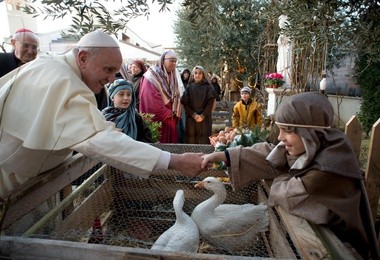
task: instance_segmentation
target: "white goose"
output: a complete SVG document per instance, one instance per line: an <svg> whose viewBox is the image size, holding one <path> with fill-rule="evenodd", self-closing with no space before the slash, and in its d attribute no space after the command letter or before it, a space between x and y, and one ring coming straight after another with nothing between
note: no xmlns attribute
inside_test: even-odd
<svg viewBox="0 0 380 260"><path fill-rule="evenodd" d="M199 241L199 232L197 226L191 218L183 211L183 207L185 199L183 190L178 190L173 201L173 206L175 211L176 217L176 222L157 239L151 249L156 250L168 251L183 252L195 253L198 251Z"/></svg>
<svg viewBox="0 0 380 260"><path fill-rule="evenodd" d="M255 243L255 239L258 233L267 230L269 223L269 217L266 205L262 204L257 205L251 204L238 205L236 204L223 204L227 194L224 184L214 177L206 177L203 181L196 184L195 187L205 188L214 192L213 196L196 206L192 213L191 217L198 226L200 234L212 244L218 247L233 251L251 247Z"/></svg>

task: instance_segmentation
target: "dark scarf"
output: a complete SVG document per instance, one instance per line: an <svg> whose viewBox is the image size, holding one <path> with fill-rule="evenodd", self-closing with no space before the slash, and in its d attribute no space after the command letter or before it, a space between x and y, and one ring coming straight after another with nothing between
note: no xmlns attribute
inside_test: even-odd
<svg viewBox="0 0 380 260"><path fill-rule="evenodd" d="M241 100L243 105L244 105L246 110L248 110L249 105L252 103L252 99L249 99L246 103L242 98Z"/></svg>
<svg viewBox="0 0 380 260"><path fill-rule="evenodd" d="M132 138L136 140L137 136L137 128L135 120L135 114L132 109L128 109L116 108L111 106L104 108L103 113L107 121L110 121L115 123L116 128L119 128L123 130L123 132Z"/></svg>

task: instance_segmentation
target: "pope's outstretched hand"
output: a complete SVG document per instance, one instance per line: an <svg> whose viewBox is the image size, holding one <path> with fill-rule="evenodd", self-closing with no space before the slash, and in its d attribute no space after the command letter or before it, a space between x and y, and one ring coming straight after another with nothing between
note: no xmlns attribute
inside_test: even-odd
<svg viewBox="0 0 380 260"><path fill-rule="evenodd" d="M201 167L203 160L201 156L204 155L201 153L185 153L181 154L171 154L171 160L169 164L169 169L180 171L182 174L193 177L198 176L201 172L206 170L207 169L202 169Z"/></svg>

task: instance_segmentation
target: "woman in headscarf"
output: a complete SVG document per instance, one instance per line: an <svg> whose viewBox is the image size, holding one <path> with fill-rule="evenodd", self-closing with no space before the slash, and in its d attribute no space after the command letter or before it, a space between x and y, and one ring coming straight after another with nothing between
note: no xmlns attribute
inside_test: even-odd
<svg viewBox="0 0 380 260"><path fill-rule="evenodd" d="M184 106L186 113L186 127L185 131L186 135L186 143L191 144L209 144L209 137L212 132L212 111L215 100L215 94L213 88L210 84L206 75L205 69L201 66L198 65L193 68L190 78L188 86L182 96L181 101Z"/></svg>
<svg viewBox="0 0 380 260"><path fill-rule="evenodd" d="M149 68L141 80L139 99L140 97L139 111L143 113L149 113L154 115L152 119L153 121L162 123L161 130L160 143L178 143L178 135L177 124L181 116L181 111L180 94L177 80L176 69L177 57L175 52L170 50L164 52L161 56L156 65Z"/></svg>
<svg viewBox="0 0 380 260"><path fill-rule="evenodd" d="M133 84L136 100L136 108L139 109L139 96L141 79L143 75L147 70L145 65L143 61L139 60L133 60L130 65L130 72L132 77L131 80Z"/></svg>
<svg viewBox="0 0 380 260"><path fill-rule="evenodd" d="M275 121L280 130L278 138L280 142L275 146L268 143L258 143L251 147L239 147L227 149L226 152L221 152L205 155L202 166L206 167L210 162L226 161L229 168L229 175L235 189L241 188L259 179L273 179L268 200L270 206L279 205L290 213L303 218L315 224L328 226L342 241L350 244L366 260L369 256L369 243L373 229L368 223L373 223L370 214L365 214L368 210L366 193L362 183L362 177L357 158L345 134L339 130L332 128L333 118L333 109L327 98L319 93L314 92L293 95L286 101L281 103L275 114Z"/></svg>
<svg viewBox="0 0 380 260"><path fill-rule="evenodd" d="M111 121L115 123L116 128L120 129L124 133L134 139L139 141L151 143L152 139L151 131L144 121L142 117L137 113L136 108L136 101L134 95L133 87L132 83L127 81L123 79L117 79L110 85L109 90L109 94L111 102L111 105L107 107L102 111L107 121Z"/></svg>
<svg viewBox="0 0 380 260"><path fill-rule="evenodd" d="M221 99L221 88L218 82L218 79L216 75L213 75L211 78L211 85L213 86L215 93L216 97L216 101L220 101Z"/></svg>

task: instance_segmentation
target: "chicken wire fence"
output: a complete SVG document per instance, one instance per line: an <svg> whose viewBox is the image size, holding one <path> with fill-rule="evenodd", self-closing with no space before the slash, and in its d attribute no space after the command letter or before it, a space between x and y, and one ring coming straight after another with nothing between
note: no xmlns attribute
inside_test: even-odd
<svg viewBox="0 0 380 260"><path fill-rule="evenodd" d="M212 196L214 192L194 187L194 185L208 176L227 177L223 170L209 170L194 178L181 176L179 172L169 170L153 172L147 180L106 165L99 164L73 183L73 192L70 196L76 195L70 202L56 205L59 209L51 211L41 219L23 235L34 238L40 238L87 243L94 243L117 246L150 249L159 236L172 226L176 222L176 217L173 207L173 201L177 190L183 190L185 195L185 202L182 210L190 216L195 207ZM197 253L240 256L273 257L273 249L276 245L271 242L269 228L257 234L249 246L232 251L223 246L211 242L201 235ZM227 193L227 199L222 203L240 204L250 203L258 204L258 192L259 182L237 191L233 191L231 186L225 178L221 178L224 182ZM213 151L213 147L209 145L181 145L155 144L159 148L173 153L196 152L208 153ZM288 242L292 244L291 240L287 238Z"/></svg>

